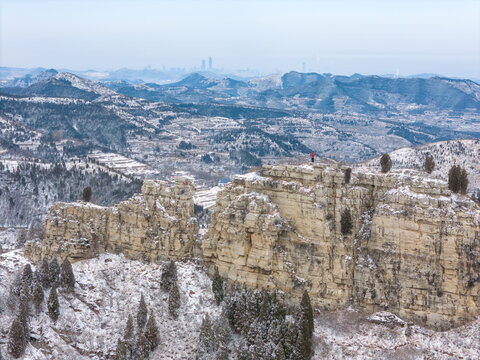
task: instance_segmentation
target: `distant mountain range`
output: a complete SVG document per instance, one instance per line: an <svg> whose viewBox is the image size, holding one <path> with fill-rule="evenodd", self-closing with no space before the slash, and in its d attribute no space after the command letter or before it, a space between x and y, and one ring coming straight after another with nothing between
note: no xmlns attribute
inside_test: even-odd
<svg viewBox="0 0 480 360"><path fill-rule="evenodd" d="M133 84L125 79L99 83L70 73L49 70L12 79L9 86L0 87L0 147L13 152L19 146L22 151L36 151L35 156L51 159L61 156L56 148L61 147L73 154L85 154L94 149L121 153L131 157L132 152L138 160L149 159L152 166L161 161L158 156L180 158L185 166L191 165L192 157L202 162L216 159L226 166L222 176L243 168L281 157L302 156L312 150L320 156L349 161L363 160L397 148L437 141L480 138L480 86L473 81L434 77L425 79L390 78L355 74L351 76L292 72L247 80L242 80L205 73L196 73L170 84L143 83ZM192 147L185 150L176 147L182 141L191 143ZM213 162L212 169L220 168Z"/></svg>
<svg viewBox="0 0 480 360"><path fill-rule="evenodd" d="M170 103L220 103L249 105L289 110L310 111L325 113L370 113L397 114L402 112L419 113L445 111L459 113L474 111L480 111L480 85L470 80L459 80L439 77L423 78L391 78L375 76L364 76L356 74L349 77L326 74L290 72L281 76L255 79L247 81L241 81L228 78L214 78L195 73L175 83L161 85L148 83L143 84L107 83L105 85L125 95Z"/></svg>

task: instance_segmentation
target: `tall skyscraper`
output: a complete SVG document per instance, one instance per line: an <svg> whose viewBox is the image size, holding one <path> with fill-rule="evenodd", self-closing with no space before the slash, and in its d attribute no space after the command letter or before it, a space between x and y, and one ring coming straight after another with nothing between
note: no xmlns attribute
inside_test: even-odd
<svg viewBox="0 0 480 360"><path fill-rule="evenodd" d="M209 60L209 70L212 70L212 58L210 55Z"/></svg>
<svg viewBox="0 0 480 360"><path fill-rule="evenodd" d="M206 68L206 63L205 59L202 59L201 69L203 72Z"/></svg>

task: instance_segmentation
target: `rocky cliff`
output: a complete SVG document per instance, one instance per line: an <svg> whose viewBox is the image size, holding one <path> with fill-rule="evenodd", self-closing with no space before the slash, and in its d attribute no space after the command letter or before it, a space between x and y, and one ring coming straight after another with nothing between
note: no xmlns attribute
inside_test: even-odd
<svg viewBox="0 0 480 360"><path fill-rule="evenodd" d="M45 221L44 230L44 239L40 247L40 257L53 255L62 258L67 256L74 259L90 258L107 251L117 253L123 253L130 258L148 261L154 261L161 258L181 258L190 254L198 229L197 221L194 217L193 190L190 179L186 178L176 178L174 186L170 186L164 181L145 181L142 188L142 193L114 207L103 207L83 202L71 203L55 203L50 209Z"/></svg>
<svg viewBox="0 0 480 360"><path fill-rule="evenodd" d="M480 227L480 209L471 201L451 195L445 182L423 177L418 173L407 171L388 174L353 173L349 184L345 183L344 169L334 166L264 166L258 174L253 173L238 177L220 193L212 216L208 238L203 244L204 257L218 266L220 272L230 280L244 283L253 287L276 287L294 295L300 295L304 289L308 290L317 306L328 308L356 305L367 310L387 309L407 319L441 329L463 323L479 313ZM353 232L349 235L342 235L340 226L341 214L349 208L353 221Z"/></svg>
<svg viewBox="0 0 480 360"><path fill-rule="evenodd" d="M259 172L236 177L218 196L208 232L197 251L209 263L218 267L220 273L232 282L244 283L252 287L276 287L297 298L306 288L317 307L332 308L354 305L370 311L386 309L407 319L439 329L455 326L469 320L480 312L480 208L470 200L450 194L445 182L423 176L413 171L403 171L384 174L353 172L349 183L345 182L344 168L317 164L313 166L264 166ZM106 208L83 203L68 204L60 203L54 205L47 216L41 254L85 258L106 251L121 252L132 258L154 261L158 258L181 258L192 254L199 226L193 217L192 187L186 179L177 179L174 188L162 182L145 181L141 194L114 207ZM353 226L351 234L342 235L340 223L342 214L348 208L352 214Z"/></svg>

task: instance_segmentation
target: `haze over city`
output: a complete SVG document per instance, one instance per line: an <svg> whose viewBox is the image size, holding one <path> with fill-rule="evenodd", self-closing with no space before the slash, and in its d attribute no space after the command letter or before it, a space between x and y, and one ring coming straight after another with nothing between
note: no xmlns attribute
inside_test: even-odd
<svg viewBox="0 0 480 360"><path fill-rule="evenodd" d="M148 66L159 69L184 68L188 71L202 69L202 60L206 61L205 68L209 69L208 58L213 57L213 69L226 72L238 69L253 69L263 74L293 70L351 74L356 72L366 74L391 74L406 75L424 73L434 73L455 77L480 78L480 2L473 0L447 1L349 1L271 1L267 0L253 1L154 1L142 0L134 2L118 1L1 0L0 66L110 70L124 67L140 69Z"/></svg>

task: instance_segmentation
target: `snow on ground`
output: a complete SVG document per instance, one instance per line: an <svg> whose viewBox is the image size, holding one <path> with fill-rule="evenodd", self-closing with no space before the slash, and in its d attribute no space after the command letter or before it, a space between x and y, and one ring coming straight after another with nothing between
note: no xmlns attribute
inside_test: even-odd
<svg viewBox="0 0 480 360"><path fill-rule="evenodd" d="M200 190L196 192L193 198L195 204L201 206L205 209L207 209L212 208L215 204L217 196L217 194L222 188L217 186L208 189Z"/></svg>
<svg viewBox="0 0 480 360"><path fill-rule="evenodd" d="M478 160L480 156L480 139L474 139L472 140L453 140L420 145L415 147L403 148L390 152L389 154L392 160L392 170L402 168L423 169L424 162L426 155L432 155L435 162L435 168L431 176L435 176L447 180L450 168L454 165L460 165L466 169L469 177L469 189L480 189L480 163ZM380 171L379 156L366 162L359 164L357 167L363 171Z"/></svg>
<svg viewBox="0 0 480 360"><path fill-rule="evenodd" d="M88 159L93 162L97 163L117 173L132 176L144 177L145 176L157 173L151 169L148 165L144 164L132 159L130 159L122 155L114 153L109 153L95 152L92 154L88 155Z"/></svg>
<svg viewBox="0 0 480 360"><path fill-rule="evenodd" d="M315 328L313 342L315 346L315 352L314 359L432 359L480 359L480 318L464 326L444 332L438 332L413 325L409 326L397 316L387 312L382 312L372 315L365 314L351 309L319 313L315 320Z"/></svg>
<svg viewBox="0 0 480 360"><path fill-rule="evenodd" d="M55 325L44 311L37 317L31 317L31 336L38 340L28 345L24 359L104 359L114 355L118 337L123 336L128 314L132 314L135 323L140 296L144 294L148 309L154 311L160 336L160 344L150 359L192 359L196 349L201 321L206 312L213 317L218 316L220 309L215 303L211 287L211 281L201 267L191 262L177 262L178 281L181 297L181 307L177 321L168 315L168 294L160 289L161 264L147 264L126 259L122 256L106 254L94 259L81 261L72 265L77 280L75 292L72 296L59 291L60 317ZM6 285L15 272L21 270L26 262L20 250L0 254L0 279L3 289L9 289ZM6 344L13 315L8 310L0 314L0 328L4 329L0 334L0 344ZM6 351L5 345L1 346L4 354ZM45 298L49 297L46 291Z"/></svg>
<svg viewBox="0 0 480 360"><path fill-rule="evenodd" d="M150 264L129 260L120 255L105 254L93 259L80 261L72 265L77 281L74 295L69 295L59 291L60 317L55 325L45 312L45 302L41 314L31 318L31 336L37 340L29 344L23 359L35 360L54 359L106 359L114 356L117 339L123 335L128 314L132 314L135 321L140 295L144 294L148 309L154 311L159 331L161 343L149 359L194 359L201 321L207 312L213 318L219 316L220 307L216 307L210 281L202 267L192 262L177 262L178 280L182 303L179 317L176 321L168 315L168 294L160 289L161 264ZM480 359L480 319L458 328L445 332L439 332L408 324L393 314L386 312L379 312L372 315L349 309L317 312L313 342L315 350L314 359ZM5 356L9 329L13 315L5 305L9 287L14 276L27 262L21 249L0 254L0 316L0 346Z"/></svg>
<svg viewBox="0 0 480 360"><path fill-rule="evenodd" d="M0 254L4 251L11 250L15 248L16 246L17 240L19 233L22 229L24 231L27 229L23 228L0 228Z"/></svg>

